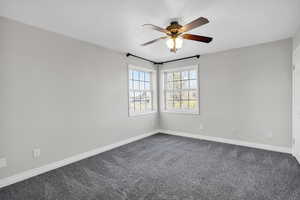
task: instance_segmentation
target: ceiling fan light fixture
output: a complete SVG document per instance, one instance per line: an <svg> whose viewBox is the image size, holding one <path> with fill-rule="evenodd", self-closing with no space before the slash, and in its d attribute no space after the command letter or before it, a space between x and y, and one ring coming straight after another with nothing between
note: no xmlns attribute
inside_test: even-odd
<svg viewBox="0 0 300 200"><path fill-rule="evenodd" d="M174 46L176 50L182 48L183 44L183 39L180 37L176 37L178 38L169 38L166 40L166 44L167 46L170 50L174 49Z"/></svg>
<svg viewBox="0 0 300 200"><path fill-rule="evenodd" d="M187 32L204 25L210 22L209 21L209 20L203 17L200 17L195 20L183 26L181 25L176 21L172 21L169 26L165 27L167 28L163 28L150 24L146 24L142 25L145 26L149 27L154 30L161 32L165 34L165 36L152 40L146 43L142 44L142 46L144 46L152 44L161 40L167 39L166 42L167 47L170 51L174 53L183 46L183 39L188 40L190 40L205 43L210 43L213 39L214 38L198 35L185 33Z"/></svg>

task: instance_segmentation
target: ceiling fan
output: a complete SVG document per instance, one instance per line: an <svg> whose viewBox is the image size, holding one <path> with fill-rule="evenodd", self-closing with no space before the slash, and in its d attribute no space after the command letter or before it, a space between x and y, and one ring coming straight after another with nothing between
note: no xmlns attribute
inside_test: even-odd
<svg viewBox="0 0 300 200"><path fill-rule="evenodd" d="M183 43L183 39L190 40L207 43L211 42L213 38L197 35L184 33L186 32L199 27L208 23L209 23L209 20L203 17L199 17L199 18L183 26L181 25L176 21L171 22L170 25L165 28L163 28L150 24L145 24L142 26L147 27L162 32L166 34L166 36L161 37L151 41L142 44L142 46L145 46L159 41L165 39L167 39L167 43L166 41L167 46L170 50L172 52L176 53L177 50L181 48Z"/></svg>

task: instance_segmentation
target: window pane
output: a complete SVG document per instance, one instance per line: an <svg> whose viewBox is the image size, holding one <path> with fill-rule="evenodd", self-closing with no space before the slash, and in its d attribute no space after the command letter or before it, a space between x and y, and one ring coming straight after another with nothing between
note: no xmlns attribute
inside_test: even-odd
<svg viewBox="0 0 300 200"><path fill-rule="evenodd" d="M197 79L197 75L196 70L191 70L189 73L189 79Z"/></svg>
<svg viewBox="0 0 300 200"><path fill-rule="evenodd" d="M135 101L135 112L140 112L140 101Z"/></svg>
<svg viewBox="0 0 300 200"><path fill-rule="evenodd" d="M171 100L167 100L166 104L166 108L169 109L173 109L173 101Z"/></svg>
<svg viewBox="0 0 300 200"><path fill-rule="evenodd" d="M188 71L183 71L182 73L181 71L182 80L186 80L189 79L189 75Z"/></svg>
<svg viewBox="0 0 300 200"><path fill-rule="evenodd" d="M190 80L190 88L192 89L196 89L197 87L197 80Z"/></svg>
<svg viewBox="0 0 300 200"><path fill-rule="evenodd" d="M179 92L174 92L174 93L173 97L175 101L180 101L181 97L181 93Z"/></svg>
<svg viewBox="0 0 300 200"><path fill-rule="evenodd" d="M173 85L174 89L181 89L181 81L174 81L173 84L174 82L174 87Z"/></svg>
<svg viewBox="0 0 300 200"><path fill-rule="evenodd" d="M169 81L173 81L173 73L167 73L167 79L168 83Z"/></svg>
<svg viewBox="0 0 300 200"><path fill-rule="evenodd" d="M197 100L197 92L195 91L189 91L189 99L193 100Z"/></svg>
<svg viewBox="0 0 300 200"><path fill-rule="evenodd" d="M140 90L144 90L145 88L145 82L141 81L140 84Z"/></svg>
<svg viewBox="0 0 300 200"><path fill-rule="evenodd" d="M186 81L182 81L182 89L188 89L189 87L189 81L188 80Z"/></svg>
<svg viewBox="0 0 300 200"><path fill-rule="evenodd" d="M184 109L188 109L188 105L189 105L188 101L181 101L181 108Z"/></svg>
<svg viewBox="0 0 300 200"><path fill-rule="evenodd" d="M152 93L150 92L146 92L146 98L148 99L152 99Z"/></svg>
<svg viewBox="0 0 300 200"><path fill-rule="evenodd" d="M196 109L197 103L197 101L192 101L194 100L190 101L189 102L189 109Z"/></svg>
<svg viewBox="0 0 300 200"><path fill-rule="evenodd" d="M145 72L145 81L150 81L150 72Z"/></svg>
<svg viewBox="0 0 300 200"><path fill-rule="evenodd" d="M134 90L139 90L139 81L134 81Z"/></svg>
<svg viewBox="0 0 300 200"><path fill-rule="evenodd" d="M174 72L173 77L174 75L174 80L180 80L180 74L182 73L178 72Z"/></svg>
<svg viewBox="0 0 300 200"><path fill-rule="evenodd" d="M132 80L133 78L133 70L129 70L129 80Z"/></svg>
<svg viewBox="0 0 300 200"><path fill-rule="evenodd" d="M141 92L141 100L145 100L146 98L146 92Z"/></svg>
<svg viewBox="0 0 300 200"><path fill-rule="evenodd" d="M166 100L169 101L173 101L173 92L166 92Z"/></svg>
<svg viewBox="0 0 300 200"><path fill-rule="evenodd" d="M139 72L137 71L133 71L133 79L135 80L139 80Z"/></svg>
<svg viewBox="0 0 300 200"><path fill-rule="evenodd" d="M134 98L134 92L129 92L129 98Z"/></svg>
<svg viewBox="0 0 300 200"><path fill-rule="evenodd" d="M135 100L135 98L134 97L130 97L129 100L129 102L134 102Z"/></svg>
<svg viewBox="0 0 300 200"><path fill-rule="evenodd" d="M130 92L129 97L130 95L129 100L129 106L130 112L134 112L134 101L135 101L133 92Z"/></svg>
<svg viewBox="0 0 300 200"><path fill-rule="evenodd" d="M129 89L132 90L133 88L133 81L131 80L129 80Z"/></svg>
<svg viewBox="0 0 300 200"><path fill-rule="evenodd" d="M141 103L141 110L139 111L144 112L146 111L146 103L147 102L143 101Z"/></svg>
<svg viewBox="0 0 300 200"><path fill-rule="evenodd" d="M130 112L134 112L134 102L130 102L129 105Z"/></svg>
<svg viewBox="0 0 300 200"><path fill-rule="evenodd" d="M150 99L147 99L146 102L146 110L148 111L152 111L152 103Z"/></svg>
<svg viewBox="0 0 300 200"><path fill-rule="evenodd" d="M173 82L167 82L167 89L172 90L173 88Z"/></svg>
<svg viewBox="0 0 300 200"><path fill-rule="evenodd" d="M140 101L141 97L141 93L139 92L135 92L135 99L136 101Z"/></svg>
<svg viewBox="0 0 300 200"><path fill-rule="evenodd" d="M145 90L150 90L150 82L145 82Z"/></svg>
<svg viewBox="0 0 300 200"><path fill-rule="evenodd" d="M144 81L145 79L145 73L144 72L140 72L139 80Z"/></svg>
<svg viewBox="0 0 300 200"><path fill-rule="evenodd" d="M181 94L181 99L184 100L188 100L189 98L188 94L189 96L189 92L187 91L182 91Z"/></svg>
<svg viewBox="0 0 300 200"><path fill-rule="evenodd" d="M180 103L181 105L180 101L174 101L174 108L176 109L180 109L180 105L181 107Z"/></svg>

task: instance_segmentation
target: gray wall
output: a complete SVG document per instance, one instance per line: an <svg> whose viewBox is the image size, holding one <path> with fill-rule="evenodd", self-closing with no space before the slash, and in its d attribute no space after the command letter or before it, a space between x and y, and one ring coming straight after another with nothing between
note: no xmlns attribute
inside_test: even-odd
<svg viewBox="0 0 300 200"><path fill-rule="evenodd" d="M127 63L140 64L144 66L153 67L147 63L138 63L126 60L124 55L90 44L18 23L4 18L0 18L0 133L0 157L6 157L8 161L8 167L0 169L0 178L1 178L81 153L135 136L152 131L157 128L157 114L137 117L128 117L127 92ZM41 157L37 160L33 160L32 153L33 148L41 148Z"/></svg>
<svg viewBox="0 0 300 200"><path fill-rule="evenodd" d="M300 27L299 29L295 35L293 39L293 49L296 50L300 45Z"/></svg>
<svg viewBox="0 0 300 200"><path fill-rule="evenodd" d="M293 78L294 87L293 90L294 105L293 106L293 137L295 141L293 148L293 152L298 159L299 163L300 161L300 133L299 135L300 127L300 121L299 117L300 109L300 62L300 28L299 30L295 35L293 39L294 48L293 55L293 64L295 67Z"/></svg>
<svg viewBox="0 0 300 200"><path fill-rule="evenodd" d="M199 60L200 100L200 115L188 115L165 113L161 113L160 118L160 128L165 129L205 135L229 139L241 140L251 142L281 146L286 147L291 147L291 109L292 61L292 39L288 39L270 43L201 56ZM189 62L180 62L162 66L161 68L167 68L188 65L197 61L191 61Z"/></svg>

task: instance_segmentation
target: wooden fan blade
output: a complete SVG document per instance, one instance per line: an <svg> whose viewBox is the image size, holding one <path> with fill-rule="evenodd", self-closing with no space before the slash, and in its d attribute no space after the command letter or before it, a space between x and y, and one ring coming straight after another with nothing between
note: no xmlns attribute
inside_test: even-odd
<svg viewBox="0 0 300 200"><path fill-rule="evenodd" d="M166 35L165 37L161 37L151 41L145 43L140 46L145 46L156 42L160 40L168 38L167 37Z"/></svg>
<svg viewBox="0 0 300 200"><path fill-rule="evenodd" d="M203 17L201 17L185 25L181 28L180 28L179 32L184 33L182 32L186 32L201 26L206 24L209 23L209 20Z"/></svg>
<svg viewBox="0 0 300 200"><path fill-rule="evenodd" d="M212 41L213 39L214 38L197 35L189 34L184 34L183 33L182 38L189 40L192 40L201 42L208 43Z"/></svg>
<svg viewBox="0 0 300 200"><path fill-rule="evenodd" d="M163 28L150 24L145 24L142 26L147 27L148 27L154 30L155 30L168 34L169 32L169 31Z"/></svg>

